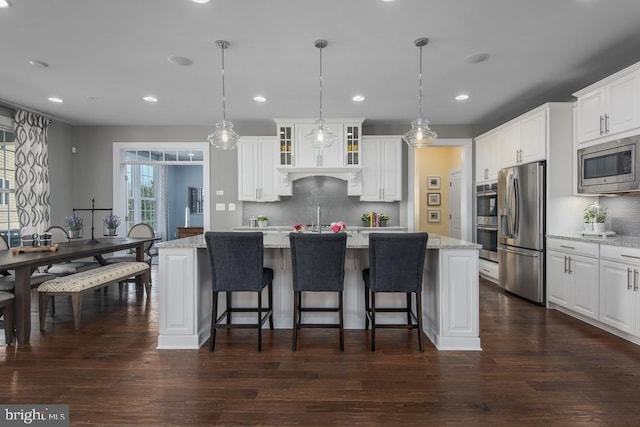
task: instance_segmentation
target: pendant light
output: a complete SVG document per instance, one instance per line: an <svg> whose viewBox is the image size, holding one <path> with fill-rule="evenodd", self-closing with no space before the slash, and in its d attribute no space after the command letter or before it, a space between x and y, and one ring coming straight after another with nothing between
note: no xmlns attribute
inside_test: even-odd
<svg viewBox="0 0 640 427"><path fill-rule="evenodd" d="M336 138L335 134L328 128L326 123L322 117L322 49L327 46L327 40L319 39L314 42L314 46L320 50L320 69L319 78L320 98L319 118L315 123L314 129L305 136L305 141L315 148L322 149L329 147L332 145Z"/></svg>
<svg viewBox="0 0 640 427"><path fill-rule="evenodd" d="M422 117L422 48L429 43L429 38L419 38L414 41L415 46L419 47L420 51L419 80L419 107L418 118L412 122L412 129L402 136L407 144L416 148L420 148L427 147L435 141L437 137L437 134L429 128L429 124L427 120Z"/></svg>
<svg viewBox="0 0 640 427"><path fill-rule="evenodd" d="M215 42L217 47L221 49L222 57L222 99L223 119L216 124L216 130L207 137L210 144L219 149L227 150L236 148L237 145L241 137L234 131L232 122L226 120L225 87L225 81L224 52L229 46L229 42L224 40L219 40Z"/></svg>

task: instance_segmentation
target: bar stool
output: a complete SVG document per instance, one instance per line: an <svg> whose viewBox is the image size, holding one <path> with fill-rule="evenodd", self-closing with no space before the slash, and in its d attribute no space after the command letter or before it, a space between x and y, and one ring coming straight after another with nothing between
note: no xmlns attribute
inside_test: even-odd
<svg viewBox="0 0 640 427"><path fill-rule="evenodd" d="M263 267L263 234L259 232L206 232L204 237L206 242L210 261L212 278L212 302L211 335L209 345L209 351L214 351L216 329L249 328L258 329L258 351L261 352L262 326L268 319L270 328L273 329L273 319L272 304L273 298L272 285L274 274L272 269ZM258 298L257 307L232 307L232 292L256 292ZM232 313L249 312L257 313L257 322L249 324L232 324ZM218 304L219 292L226 292L226 310L218 317ZM262 308L262 290L268 287L268 307ZM226 323L221 322L226 318Z"/></svg>
<svg viewBox="0 0 640 427"><path fill-rule="evenodd" d="M375 351L375 328L389 328L418 329L418 340L420 352L424 352L422 320L422 301L421 296L423 272L428 237L428 233L370 233L369 238L369 268L363 269L363 277L365 290L366 330L371 322L371 351ZM376 296L377 292L387 292L406 293L406 308L381 308L376 306ZM407 323L376 324L377 313L387 313L392 312L407 313ZM411 296L412 292L416 298L416 313L412 311Z"/></svg>
<svg viewBox="0 0 640 427"><path fill-rule="evenodd" d="M343 293L344 287L344 271L347 235L343 233L311 234L289 233L292 264L294 299L292 348L295 352L297 348L297 331L302 328L339 328L340 350L344 351ZM302 292L338 292L338 307L303 307ZM302 323L302 312L339 312L339 323Z"/></svg>

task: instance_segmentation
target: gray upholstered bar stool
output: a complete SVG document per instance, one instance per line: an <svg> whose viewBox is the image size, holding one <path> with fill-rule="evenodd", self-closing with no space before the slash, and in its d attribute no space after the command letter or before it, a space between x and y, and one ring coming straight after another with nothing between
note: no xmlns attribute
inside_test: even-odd
<svg viewBox="0 0 640 427"><path fill-rule="evenodd" d="M339 328L340 348L344 352L343 291L344 287L344 271L347 235L343 233L311 234L290 233L290 245L291 253L294 297L293 330L292 348L294 352L297 347L297 331L302 328ZM338 307L303 307L302 292L338 292ZM302 312L339 312L339 323L334 324L328 323L302 323Z"/></svg>
<svg viewBox="0 0 640 427"><path fill-rule="evenodd" d="M205 239L210 261L212 277L212 302L211 335L209 345L209 351L214 351L216 329L249 328L257 329L258 335L258 351L261 351L262 326L268 319L270 328L273 329L273 317L272 306L273 298L272 285L274 274L272 268L263 268L263 234L259 232L205 232ZM232 307L232 292L256 292L258 297L257 307ZM257 314L257 322L249 324L232 324L232 313L239 312L252 312ZM218 301L220 292L226 292L226 310L218 316ZM268 307L262 308L262 291L266 286L268 290ZM222 322L226 317L226 323Z"/></svg>
<svg viewBox="0 0 640 427"><path fill-rule="evenodd" d="M366 329L371 321L371 350L375 352L375 334L376 328L389 328L418 329L418 339L420 352L424 352L422 320L422 303L421 296L423 272L428 237L428 233L370 233L369 238L369 268L363 269L363 277L365 289ZM387 292L406 293L406 308L382 308L376 306L376 296L377 292ZM376 317L378 313L388 313L391 312L407 313L407 323L380 324L376 323ZM411 294L415 294L416 300L416 312L412 311Z"/></svg>

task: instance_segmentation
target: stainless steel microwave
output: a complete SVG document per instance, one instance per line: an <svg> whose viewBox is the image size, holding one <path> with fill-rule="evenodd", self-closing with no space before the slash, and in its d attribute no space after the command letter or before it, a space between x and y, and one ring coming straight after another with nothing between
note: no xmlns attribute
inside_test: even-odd
<svg viewBox="0 0 640 427"><path fill-rule="evenodd" d="M640 136L636 136L599 144L578 150L578 193L595 194L640 191L640 177L638 173L640 150Z"/></svg>

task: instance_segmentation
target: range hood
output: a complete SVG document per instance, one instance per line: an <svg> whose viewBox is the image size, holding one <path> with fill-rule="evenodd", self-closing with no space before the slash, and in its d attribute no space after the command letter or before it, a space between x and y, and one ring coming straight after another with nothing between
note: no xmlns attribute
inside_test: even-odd
<svg viewBox="0 0 640 427"><path fill-rule="evenodd" d="M284 184L287 185L291 182L301 178L317 176L328 176L340 179L348 182L350 184L355 186L358 181L363 167L282 167L280 168L276 168L281 177Z"/></svg>

